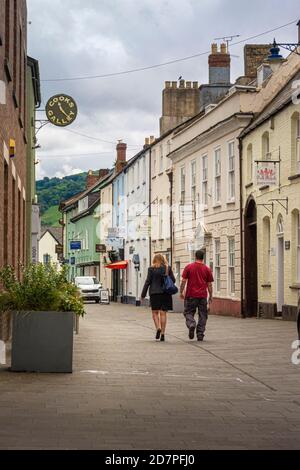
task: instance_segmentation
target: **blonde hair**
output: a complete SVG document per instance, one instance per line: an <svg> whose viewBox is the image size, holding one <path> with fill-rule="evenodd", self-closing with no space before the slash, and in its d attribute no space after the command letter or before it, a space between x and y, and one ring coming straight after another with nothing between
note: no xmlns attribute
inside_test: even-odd
<svg viewBox="0 0 300 470"><path fill-rule="evenodd" d="M153 257L152 266L152 267L157 268L164 266L164 267L168 266L168 262L165 256L161 254L157 254Z"/></svg>

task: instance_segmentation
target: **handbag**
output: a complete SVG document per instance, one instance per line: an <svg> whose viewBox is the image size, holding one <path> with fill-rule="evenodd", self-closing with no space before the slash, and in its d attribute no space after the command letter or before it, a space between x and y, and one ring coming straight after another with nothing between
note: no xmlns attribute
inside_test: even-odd
<svg viewBox="0 0 300 470"><path fill-rule="evenodd" d="M166 268L166 274L164 275L163 286L164 293L170 295L174 295L178 293L178 289L171 278L168 273L168 265Z"/></svg>

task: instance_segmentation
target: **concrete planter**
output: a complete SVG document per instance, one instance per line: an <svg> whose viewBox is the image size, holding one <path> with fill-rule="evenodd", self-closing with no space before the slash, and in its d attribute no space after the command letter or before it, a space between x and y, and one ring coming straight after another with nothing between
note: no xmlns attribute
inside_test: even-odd
<svg viewBox="0 0 300 470"><path fill-rule="evenodd" d="M72 373L73 345L73 337L74 315L72 312L13 312L12 342L12 352L11 371L16 372L64 373Z"/></svg>

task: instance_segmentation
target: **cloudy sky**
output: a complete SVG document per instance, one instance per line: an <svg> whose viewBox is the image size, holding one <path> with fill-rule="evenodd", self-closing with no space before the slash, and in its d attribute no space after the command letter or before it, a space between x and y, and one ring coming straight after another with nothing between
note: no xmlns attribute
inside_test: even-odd
<svg viewBox="0 0 300 470"><path fill-rule="evenodd" d="M184 79L208 83L207 54L188 60L149 70L106 78L65 81L47 81L52 80L110 74L153 65L207 51L215 38L232 35L241 35L234 41L243 41L250 37L281 26L300 18L299 0L254 0L250 2L245 0L28 0L28 25L29 54L39 60L42 83L43 109L50 96L61 92L74 96L79 108L78 118L67 130L48 125L39 132L39 142L41 148L38 152L38 177L50 176L62 176L84 170L109 167L113 164L117 140L121 139L128 143L128 157L133 156L143 145L145 137L159 134L159 118L161 114L161 95L165 80L177 80L181 74ZM271 42L275 36L278 42L295 42L297 38L297 29L295 24L247 41L251 43ZM232 62L232 81L243 73L243 44L231 46ZM38 112L39 119L45 118L43 112Z"/></svg>

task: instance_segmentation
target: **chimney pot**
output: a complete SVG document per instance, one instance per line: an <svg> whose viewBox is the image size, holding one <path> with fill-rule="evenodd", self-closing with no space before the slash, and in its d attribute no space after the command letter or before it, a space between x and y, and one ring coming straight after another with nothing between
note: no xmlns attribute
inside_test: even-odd
<svg viewBox="0 0 300 470"><path fill-rule="evenodd" d="M213 54L217 54L218 52L218 47L217 43L213 43L211 47L211 53Z"/></svg>
<svg viewBox="0 0 300 470"><path fill-rule="evenodd" d="M178 83L180 83L179 87L181 88L185 88L185 80L180 80L180 82Z"/></svg>
<svg viewBox="0 0 300 470"><path fill-rule="evenodd" d="M172 81L172 88L177 88L177 82L176 81Z"/></svg>
<svg viewBox="0 0 300 470"><path fill-rule="evenodd" d="M166 81L165 84L165 88L171 88L171 82L170 81Z"/></svg>
<svg viewBox="0 0 300 470"><path fill-rule="evenodd" d="M221 46L221 54L227 54L227 47L226 43L222 43Z"/></svg>
<svg viewBox="0 0 300 470"><path fill-rule="evenodd" d="M192 82L188 81L186 83L186 88L191 88L191 83Z"/></svg>
<svg viewBox="0 0 300 470"><path fill-rule="evenodd" d="M193 88L196 89L198 88L198 81L194 81L193 84Z"/></svg>

